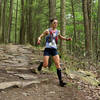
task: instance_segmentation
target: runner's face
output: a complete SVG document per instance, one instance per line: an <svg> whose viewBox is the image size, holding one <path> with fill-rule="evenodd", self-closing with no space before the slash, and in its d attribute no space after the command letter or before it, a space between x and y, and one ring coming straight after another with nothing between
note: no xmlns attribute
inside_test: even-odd
<svg viewBox="0 0 100 100"><path fill-rule="evenodd" d="M52 27L55 28L57 27L58 23L57 19L56 21L55 19L52 23Z"/></svg>

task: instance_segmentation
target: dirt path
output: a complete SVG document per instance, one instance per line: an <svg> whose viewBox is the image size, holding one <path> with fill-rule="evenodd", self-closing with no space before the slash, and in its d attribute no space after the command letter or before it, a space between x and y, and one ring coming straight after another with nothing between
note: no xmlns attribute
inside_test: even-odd
<svg viewBox="0 0 100 100"><path fill-rule="evenodd" d="M42 52L39 52L30 46L12 45L1 45L0 48L0 70L0 83L5 82L22 81L37 81L41 82L39 83L32 84L24 87L19 88L15 86L5 89L0 91L0 100L87 100L100 100L98 99L94 99L89 96L88 95L84 93L84 91L78 88L78 84L73 84L73 80L67 78L65 74L63 74L64 80L68 82L68 85L65 87L60 87L58 84L58 80L56 75L55 74L55 73L36 73L32 73L30 69L32 69L30 68L36 69L39 63L42 59ZM23 76L24 74L24 78ZM25 76L26 74L26 78ZM28 76L29 75L31 76Z"/></svg>
<svg viewBox="0 0 100 100"><path fill-rule="evenodd" d="M0 100L85 100L84 95L73 86L74 87L71 87L67 86L63 88L58 86L57 81L57 79L55 79L51 76L53 75L47 75L45 76L49 78L49 81L45 82L43 82L40 84L35 84L28 86L24 88L10 88L0 92Z"/></svg>

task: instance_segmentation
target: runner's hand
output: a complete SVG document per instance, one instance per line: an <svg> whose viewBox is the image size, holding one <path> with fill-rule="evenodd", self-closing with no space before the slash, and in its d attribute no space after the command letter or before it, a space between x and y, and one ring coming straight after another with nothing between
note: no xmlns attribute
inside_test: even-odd
<svg viewBox="0 0 100 100"><path fill-rule="evenodd" d="M41 41L39 40L38 40L37 43L39 46Z"/></svg>
<svg viewBox="0 0 100 100"><path fill-rule="evenodd" d="M72 38L67 38L66 41L72 41Z"/></svg>

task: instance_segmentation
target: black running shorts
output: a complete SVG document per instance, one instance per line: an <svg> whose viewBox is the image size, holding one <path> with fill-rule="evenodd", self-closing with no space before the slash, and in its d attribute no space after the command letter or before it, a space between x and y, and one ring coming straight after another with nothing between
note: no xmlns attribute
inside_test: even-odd
<svg viewBox="0 0 100 100"><path fill-rule="evenodd" d="M54 56L58 55L57 49L53 48L45 48L44 52L44 56Z"/></svg>

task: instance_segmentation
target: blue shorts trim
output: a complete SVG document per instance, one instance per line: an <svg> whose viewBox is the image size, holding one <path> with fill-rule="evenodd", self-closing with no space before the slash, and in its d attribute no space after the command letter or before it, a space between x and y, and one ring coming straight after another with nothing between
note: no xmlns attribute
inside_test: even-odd
<svg viewBox="0 0 100 100"><path fill-rule="evenodd" d="M45 48L44 52L44 56L54 56L58 55L57 49L53 48Z"/></svg>

